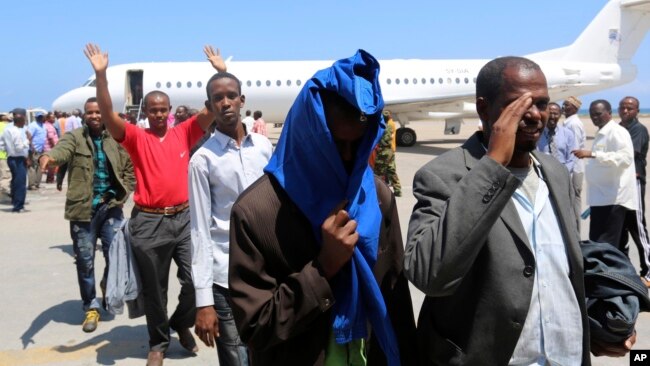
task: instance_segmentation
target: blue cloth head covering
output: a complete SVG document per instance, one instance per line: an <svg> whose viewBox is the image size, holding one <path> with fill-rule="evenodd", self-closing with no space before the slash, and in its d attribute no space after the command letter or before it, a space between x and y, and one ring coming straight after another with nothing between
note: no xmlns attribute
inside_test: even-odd
<svg viewBox="0 0 650 366"><path fill-rule="evenodd" d="M360 49L354 56L337 61L329 68L319 71L306 83L296 99L288 114L278 143L265 172L272 174L311 223L315 237L322 244L321 225L333 209L343 200L348 200L347 210L351 218L357 221L359 238L351 261L341 269L334 280L333 287L336 300L333 310L333 332L337 343L342 344L352 340L367 337L367 319L371 323L373 331L386 356L389 365L399 365L399 353L395 336L381 292L372 271L376 261L381 217L373 173L368 164L370 154L385 130L385 123L381 113L384 105L379 83L379 63L372 55ZM327 124L321 96L322 90L336 93L366 117L368 126L358 148L351 174L346 171Z"/></svg>

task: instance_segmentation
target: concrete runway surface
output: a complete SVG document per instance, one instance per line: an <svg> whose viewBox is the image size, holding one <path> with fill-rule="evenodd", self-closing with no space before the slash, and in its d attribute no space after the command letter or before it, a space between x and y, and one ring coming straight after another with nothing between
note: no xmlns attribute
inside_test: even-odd
<svg viewBox="0 0 650 366"><path fill-rule="evenodd" d="M131 320L126 314L113 316L102 311L99 325L95 333L82 333L81 326L84 315L81 306L68 223L63 217L65 193L56 191L54 185L42 183L39 191L28 191L28 212L19 214L10 213L11 205L0 203L0 327L0 366L49 365L145 365L148 348L148 339L144 317ZM403 187L403 197L397 199L402 232L405 240L409 218L415 201L412 195L412 180L417 169L436 156L459 145L476 130L477 122L469 120L463 127L459 135L444 136L442 122L414 122L409 126L417 132L418 142L414 147L397 149L397 168ZM179 344L176 335L172 334L173 341L166 355L165 365L218 365L216 351L199 343L200 351L195 355L188 354ZM638 319L636 349L650 349L650 314L644 312ZM179 286L175 276L176 269L172 263L168 309L172 312L176 304ZM592 358L594 365L629 365L628 356L621 358ZM424 297L421 292L411 287L416 316ZM581 116L589 135L589 146L596 130L587 116ZM96 272L100 277L103 269L103 257L97 251ZM275 143L281 129L269 126L270 138ZM630 253L633 263L638 266L638 253L632 243ZM589 221L583 221L582 237L586 238ZM125 215L129 217L132 205L131 201L125 209ZM650 125L650 118L641 118L646 127Z"/></svg>

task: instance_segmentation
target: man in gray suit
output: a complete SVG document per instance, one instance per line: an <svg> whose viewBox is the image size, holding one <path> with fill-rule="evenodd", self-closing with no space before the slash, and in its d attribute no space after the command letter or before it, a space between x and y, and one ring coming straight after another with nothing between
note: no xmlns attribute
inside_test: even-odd
<svg viewBox="0 0 650 366"><path fill-rule="evenodd" d="M405 270L408 278L427 295L421 310L418 325L422 365L482 365L535 364L588 365L590 346L588 319L586 311L582 258L572 201L573 193L568 172L555 158L535 152L536 144L547 122L549 98L545 76L537 64L527 59L515 57L493 59L483 67L477 76L476 99L477 111L485 128L474 135L461 146L446 153L422 167L415 176L413 188L417 202L410 220L405 257ZM633 336L623 344L591 343L591 351L597 355L624 356L636 341Z"/></svg>

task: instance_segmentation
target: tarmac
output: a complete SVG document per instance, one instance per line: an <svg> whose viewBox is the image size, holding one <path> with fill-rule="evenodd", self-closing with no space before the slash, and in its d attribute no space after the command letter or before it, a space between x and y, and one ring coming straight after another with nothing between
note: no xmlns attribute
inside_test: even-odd
<svg viewBox="0 0 650 366"><path fill-rule="evenodd" d="M112 315L102 311L99 326L94 333L82 333L81 326L84 317L77 282L68 222L63 217L66 187L59 193L52 184L42 183L39 191L28 191L28 212L16 214L10 212L11 206L0 201L0 306L0 366L53 365L145 365L148 348L145 318L129 319L127 314ZM418 143L412 147L398 147L397 169L403 188L403 196L397 199L402 234L405 241L409 218L415 202L411 187L414 174L420 167L433 158L461 144L476 130L476 120L465 123L459 135L444 136L442 122L413 122L410 126L418 134ZM165 360L165 365L218 365L216 350L208 348L198 340L200 351L193 356L180 346L176 335L172 334L173 339ZM637 342L633 348L650 350L650 313L641 313L637 323ZM171 314L177 303L179 285L174 276L176 269L172 263L168 308ZM594 365L627 365L631 363L627 356L622 358L591 357ZM421 292L411 287L416 317L424 297ZM98 279L105 265L100 251L96 254L96 271ZM592 141L595 130L588 117L583 116L582 120ZM270 139L275 143L281 129L269 126ZM638 269L638 252L631 243L630 257ZM587 220L582 222L582 238L586 239L589 224ZM132 201L124 209L126 217L131 214ZM650 117L641 120L649 128Z"/></svg>

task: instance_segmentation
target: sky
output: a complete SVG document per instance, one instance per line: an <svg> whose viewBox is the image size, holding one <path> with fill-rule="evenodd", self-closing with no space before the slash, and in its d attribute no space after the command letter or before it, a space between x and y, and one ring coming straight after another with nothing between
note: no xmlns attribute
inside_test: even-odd
<svg viewBox="0 0 650 366"><path fill-rule="evenodd" d="M606 0L547 0L540 2L509 0L479 1L385 0L273 1L133 1L115 0L110 2L50 1L22 0L4 2L0 49L4 51L0 64L0 111L8 111L16 107L51 109L51 104L56 97L71 89L78 87L92 74L92 69L82 51L87 42L97 43L109 53L110 65L134 62L179 61L200 61L205 59L202 49L206 43L220 48L223 56L238 61L277 60L333 60L350 56L359 48L363 48L379 59L409 58L430 59L487 59L508 55L521 55L570 45L605 4ZM583 96L583 102L599 98L609 99L614 106L624 96L630 94L640 98L642 108L650 106L650 37L646 35L633 60L639 70L636 81L617 88Z"/></svg>

